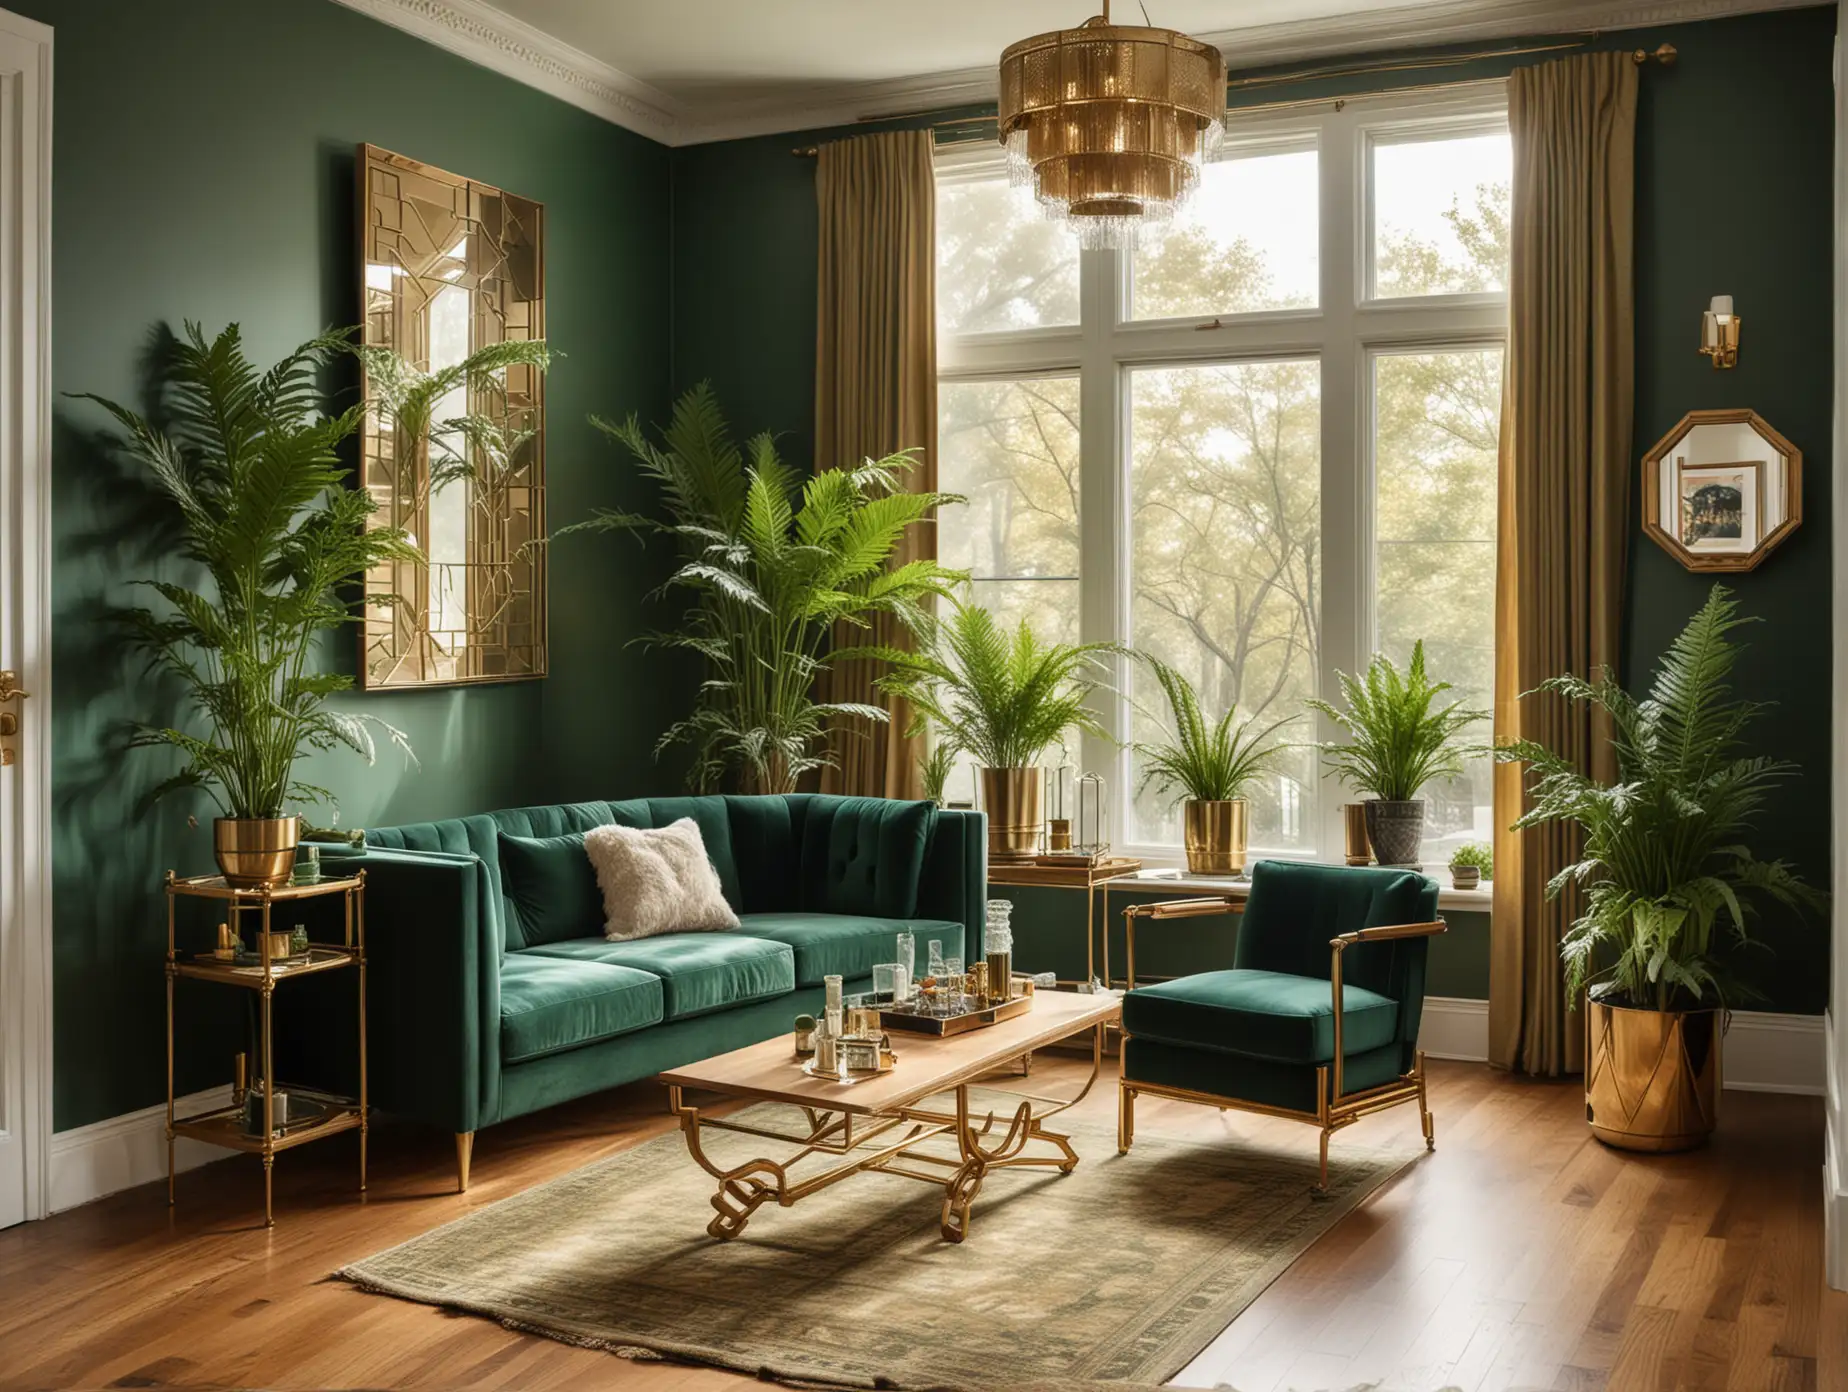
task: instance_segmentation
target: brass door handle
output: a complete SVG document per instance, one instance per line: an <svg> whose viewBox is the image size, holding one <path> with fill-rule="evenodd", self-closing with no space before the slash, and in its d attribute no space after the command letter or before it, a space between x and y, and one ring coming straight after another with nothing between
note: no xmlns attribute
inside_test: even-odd
<svg viewBox="0 0 1848 1392"><path fill-rule="evenodd" d="M17 686L17 672L10 670L0 670L0 705L16 700L28 699L30 694ZM0 740L9 739L17 735L19 730L19 716L12 712L0 712ZM11 765L15 759L15 751L10 747L0 748L0 766Z"/></svg>

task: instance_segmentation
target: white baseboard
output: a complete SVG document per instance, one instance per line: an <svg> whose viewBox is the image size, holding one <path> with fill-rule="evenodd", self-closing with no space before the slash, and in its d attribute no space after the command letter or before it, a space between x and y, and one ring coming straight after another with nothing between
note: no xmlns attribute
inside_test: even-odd
<svg viewBox="0 0 1848 1392"><path fill-rule="evenodd" d="M1728 1089L1818 1095L1825 1092L1826 1032L1824 1016L1735 1011L1723 1048L1723 1086ZM1426 997L1419 1035L1419 1047L1431 1058L1484 1062L1488 1056L1488 1002L1469 998Z"/></svg>
<svg viewBox="0 0 1848 1392"><path fill-rule="evenodd" d="M165 1103L53 1134L50 1151L50 1211L55 1213L167 1176L165 1133L166 1113ZM230 1150L181 1137L175 1147L175 1170L187 1170L234 1153ZM227 1085L176 1099L176 1111L183 1116L231 1105L231 1087Z"/></svg>
<svg viewBox="0 0 1848 1392"><path fill-rule="evenodd" d="M1838 1290L1848 1290L1848 1154L1843 1151L1848 1134L1848 1077L1844 1076L1845 1051L1838 1042L1826 1052L1824 1203L1824 1234L1825 1274L1828 1284ZM1831 1022L1829 1040L1836 1041L1836 1026Z"/></svg>
<svg viewBox="0 0 1848 1392"><path fill-rule="evenodd" d="M1486 1063L1488 1056L1488 1001L1479 999L1426 996L1419 1031L1419 1047L1430 1058Z"/></svg>

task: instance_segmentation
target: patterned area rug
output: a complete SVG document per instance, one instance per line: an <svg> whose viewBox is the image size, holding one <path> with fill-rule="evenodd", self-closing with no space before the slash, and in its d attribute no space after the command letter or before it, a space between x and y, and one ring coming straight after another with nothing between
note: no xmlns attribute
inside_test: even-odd
<svg viewBox="0 0 1848 1392"><path fill-rule="evenodd" d="M698 1361L802 1385L857 1388L960 1389L1159 1384L1175 1375L1326 1230L1422 1151L1372 1151L1344 1137L1331 1158L1332 1201L1312 1200L1314 1132L1287 1154L1139 1130L1131 1155L1116 1154L1114 1130L1065 1117L1081 1163L1070 1176L1024 1169L991 1173L975 1204L968 1241L956 1246L939 1238L940 1189L894 1176L855 1175L786 1209L765 1205L734 1242L707 1236L714 1182L693 1163L676 1131L471 1214L338 1272L364 1289L488 1316L574 1344ZM790 1153L753 1138L710 1131L707 1151L722 1165ZM758 1104L738 1118L790 1131L794 1110Z"/></svg>

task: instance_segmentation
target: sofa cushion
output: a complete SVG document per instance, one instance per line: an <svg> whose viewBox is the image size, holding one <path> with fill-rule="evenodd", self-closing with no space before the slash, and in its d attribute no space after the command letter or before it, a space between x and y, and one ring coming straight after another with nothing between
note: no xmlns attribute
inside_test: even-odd
<svg viewBox="0 0 1848 1392"><path fill-rule="evenodd" d="M850 914L888 918L908 918L916 913L925 850L935 812L935 804L862 797L815 796L806 804L801 831L801 881L799 907L811 913Z"/></svg>
<svg viewBox="0 0 1848 1392"><path fill-rule="evenodd" d="M613 964L560 960L515 951L501 963L501 1058L506 1064L530 1059L650 1026L663 1020L663 983L643 970Z"/></svg>
<svg viewBox="0 0 1848 1392"><path fill-rule="evenodd" d="M541 956L586 965L614 965L646 972L660 979L665 1020L682 1019L795 990L794 956L789 945L732 932L668 934L626 942L586 938L536 947L521 956Z"/></svg>
<svg viewBox="0 0 1848 1392"><path fill-rule="evenodd" d="M683 817L661 828L634 828L611 824L585 832L584 845L603 899L603 935L613 940L632 940L677 932L726 931L738 927L738 919L710 860L697 823Z"/></svg>
<svg viewBox="0 0 1848 1392"><path fill-rule="evenodd" d="M498 840L503 889L519 925L521 941L528 946L577 938L602 929L605 908L594 871L586 851L584 833L537 838L517 836L501 831Z"/></svg>
<svg viewBox="0 0 1848 1392"><path fill-rule="evenodd" d="M1123 1003L1123 1028L1127 1034L1170 1044L1211 1049L1289 1063L1321 1064L1334 1058L1332 991L1328 980L1247 969L1233 969L1198 974L1129 992ZM1398 1016L1397 1003L1359 986L1343 987L1343 1048L1351 1056L1394 1041Z"/></svg>
<svg viewBox="0 0 1848 1392"><path fill-rule="evenodd" d="M793 949L796 986L818 986L828 974L837 974L848 980L869 976L874 965L896 961L896 933L907 930L913 933L917 963L926 962L929 940L941 940L945 956L962 956L964 929L958 922L930 919L899 919L816 913L778 912L741 915L739 931L754 937L786 943Z"/></svg>

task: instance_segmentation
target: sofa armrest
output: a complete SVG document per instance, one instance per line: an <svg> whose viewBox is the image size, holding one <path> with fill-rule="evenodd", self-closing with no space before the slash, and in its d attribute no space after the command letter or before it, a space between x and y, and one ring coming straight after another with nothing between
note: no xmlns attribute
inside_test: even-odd
<svg viewBox="0 0 1848 1392"><path fill-rule="evenodd" d="M987 888L986 816L982 812L940 808L934 817L919 889L918 916L962 922L965 932L965 960L972 962L982 958Z"/></svg>
<svg viewBox="0 0 1848 1392"><path fill-rule="evenodd" d="M365 869L368 984L369 1080L372 1100L382 1109L465 1133L493 1121L499 1110L500 945L488 868L474 855L375 848L336 860L340 873Z"/></svg>

